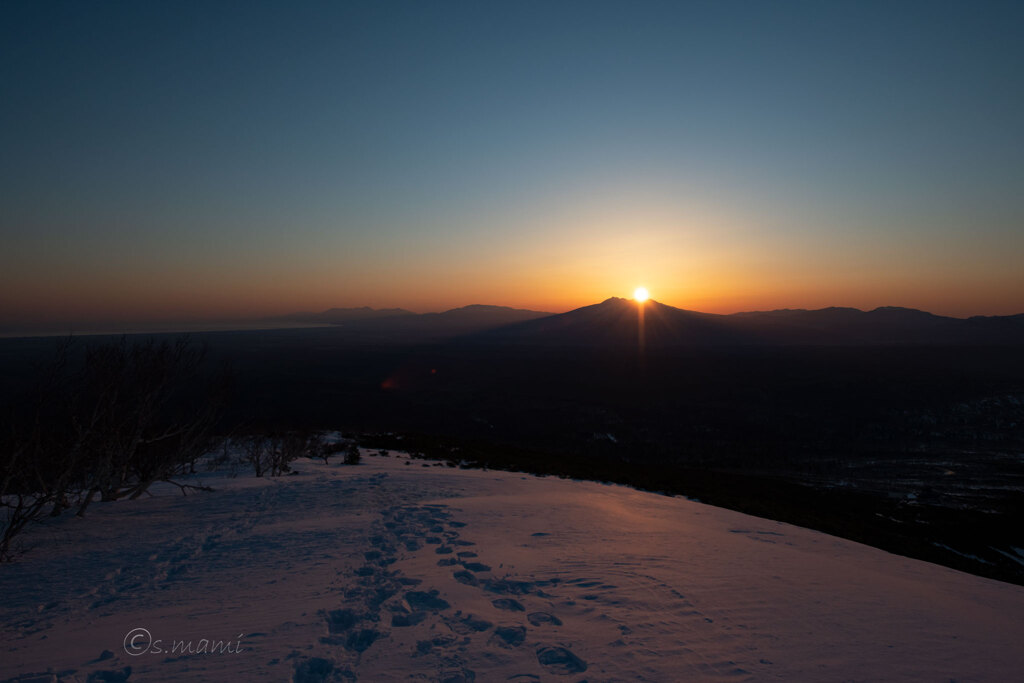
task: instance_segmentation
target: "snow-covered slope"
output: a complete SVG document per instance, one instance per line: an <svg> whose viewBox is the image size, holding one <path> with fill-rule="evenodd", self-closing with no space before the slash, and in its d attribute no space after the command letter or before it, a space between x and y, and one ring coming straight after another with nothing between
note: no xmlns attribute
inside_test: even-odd
<svg viewBox="0 0 1024 683"><path fill-rule="evenodd" d="M1019 680L1024 664L1024 589L960 573L818 533L688 501L597 483L432 466L400 457L366 457L359 467L301 462L298 475L273 479L205 477L218 490L184 497L169 489L150 499L99 505L86 521L63 517L27 537L39 545L17 563L0 567L0 678L52 671L63 680L86 680L93 673L114 681L131 667L130 680L538 681L831 680Z"/></svg>

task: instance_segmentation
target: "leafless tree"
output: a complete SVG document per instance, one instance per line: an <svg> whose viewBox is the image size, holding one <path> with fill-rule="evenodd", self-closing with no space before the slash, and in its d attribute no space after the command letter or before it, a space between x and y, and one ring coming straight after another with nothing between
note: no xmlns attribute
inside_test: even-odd
<svg viewBox="0 0 1024 683"><path fill-rule="evenodd" d="M12 540L48 509L53 516L73 506L81 516L97 496L106 501L141 497L155 481L174 481L179 475L194 471L195 461L214 446L213 431L227 388L223 377L215 380L201 370L206 350L194 347L186 336L173 341L118 342L91 346L74 355L70 339L59 347L54 361L40 373L38 385L10 414L9 424L0 435L0 503L6 513L0 533L0 559L10 556Z"/></svg>
<svg viewBox="0 0 1024 683"><path fill-rule="evenodd" d="M322 445L322 456L326 465L329 457L339 453L343 455L343 463L349 465L354 464L358 464L360 460L360 453L357 441L349 439Z"/></svg>
<svg viewBox="0 0 1024 683"><path fill-rule="evenodd" d="M307 445L308 449L307 457L314 458L319 458L323 460L325 465L328 464L331 453L322 433L317 432L309 436Z"/></svg>
<svg viewBox="0 0 1024 683"><path fill-rule="evenodd" d="M242 451L242 459L252 467L256 477L262 477L272 468L274 448L272 438L265 434L253 434L238 440Z"/></svg>
<svg viewBox="0 0 1024 683"><path fill-rule="evenodd" d="M345 454L343 462L347 465L355 465L360 463L361 456L357 441L351 441L346 446Z"/></svg>
<svg viewBox="0 0 1024 683"><path fill-rule="evenodd" d="M129 345L123 337L119 343L89 348L85 366L84 388L78 398L84 404L75 411L75 433L87 463L87 490L77 512L81 516L97 494L104 501L140 497L155 481L172 481L174 477L194 469L194 461L212 447L211 432L221 407L218 392L207 387L197 393L195 385L206 350L193 346L186 336L171 342L146 341Z"/></svg>
<svg viewBox="0 0 1024 683"><path fill-rule="evenodd" d="M291 471L290 464L302 456L320 457L322 439L316 434L300 432L289 432L276 434L258 433L250 435L241 440L243 458L253 469L257 477L267 476L276 477Z"/></svg>
<svg viewBox="0 0 1024 683"><path fill-rule="evenodd" d="M0 435L0 507L3 511L0 525L0 561L11 559L15 553L15 539L26 527L47 515L56 516L69 505L69 498L80 473L66 424L66 402L63 390L72 340L68 338L58 343L53 361L37 370L36 383L16 405L8 408L3 431Z"/></svg>

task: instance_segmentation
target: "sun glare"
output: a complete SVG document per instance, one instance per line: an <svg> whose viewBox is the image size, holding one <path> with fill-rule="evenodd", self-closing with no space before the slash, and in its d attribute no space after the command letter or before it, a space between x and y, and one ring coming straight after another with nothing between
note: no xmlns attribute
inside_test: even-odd
<svg viewBox="0 0 1024 683"><path fill-rule="evenodd" d="M634 298L636 301L641 303L645 301L649 298L649 294L647 289L643 287L637 287L634 292Z"/></svg>

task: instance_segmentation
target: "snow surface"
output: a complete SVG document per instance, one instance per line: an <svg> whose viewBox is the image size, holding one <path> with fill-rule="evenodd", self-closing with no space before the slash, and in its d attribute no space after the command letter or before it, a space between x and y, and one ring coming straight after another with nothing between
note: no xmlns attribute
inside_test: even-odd
<svg viewBox="0 0 1024 683"><path fill-rule="evenodd" d="M400 456L366 456L358 467L302 461L299 475L270 479L203 475L217 491L182 496L170 486L148 499L94 505L87 520L62 517L27 536L38 545L15 564L0 566L0 678L54 672L37 680L120 680L130 666L130 680L465 681L516 681L853 680L1013 681L1024 675L1024 589L899 556L827 535L690 501L597 483L436 466Z"/></svg>

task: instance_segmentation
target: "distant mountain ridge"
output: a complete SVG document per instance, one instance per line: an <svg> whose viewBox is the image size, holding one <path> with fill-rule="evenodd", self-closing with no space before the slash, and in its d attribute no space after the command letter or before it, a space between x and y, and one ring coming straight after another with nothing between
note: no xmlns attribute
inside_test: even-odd
<svg viewBox="0 0 1024 683"><path fill-rule="evenodd" d="M635 300L612 297L605 301L559 314L500 306L475 304L434 313L416 313L400 308L375 309L370 307L332 308L319 312L299 312L273 317L214 323L190 322L130 325L122 322L57 324L31 326L6 323L9 329L0 328L0 337L25 337L76 334L169 334L178 331L206 332L318 327L337 329L337 337L370 343L414 344L423 342L502 343L583 347L634 346L640 342L639 309ZM644 305L644 345L653 347L784 345L1024 345L1024 314L955 318L904 307L884 306L868 311L847 307L830 307L819 309L784 309L744 312L723 315L687 310L648 300Z"/></svg>
<svg viewBox="0 0 1024 683"><path fill-rule="evenodd" d="M643 345L653 348L771 345L1024 345L1024 314L1009 316L975 316L968 318L952 318L910 308L886 306L867 311L848 307L830 307L819 309L784 309L744 312L724 315L687 310L650 300L643 304ZM404 309L332 308L320 313L297 313L280 319L295 323L330 325L365 341L396 343L459 340L466 343L508 343L547 346L608 347L639 345L640 341L639 304L631 299L612 297L600 303L557 314L499 306L475 304L436 313L417 314Z"/></svg>
<svg viewBox="0 0 1024 683"><path fill-rule="evenodd" d="M417 341L428 340L432 341L467 335L552 315L548 312L542 312L501 306L474 304L441 312L417 314L401 308L375 309L369 307L353 308L332 308L320 313L295 313L277 319L295 323L322 324L335 326L351 334L370 340Z"/></svg>
<svg viewBox="0 0 1024 683"><path fill-rule="evenodd" d="M392 317L417 315L412 312L401 308L379 309L364 306L356 308L331 308L319 313L307 312L294 313L272 319L292 322L336 324L362 320L378 319Z"/></svg>
<svg viewBox="0 0 1024 683"><path fill-rule="evenodd" d="M963 345L1024 344L1024 314L1011 316L976 316L964 319L940 316L920 310L898 307L881 307L868 311L853 308L833 307L814 310L798 309L747 312L726 315L705 313L676 308L653 300L643 303L643 343L650 347L787 345L959 344ZM581 346L614 346L637 345L641 341L640 308L635 301L613 297L598 304L485 332L477 337L476 341Z"/></svg>

